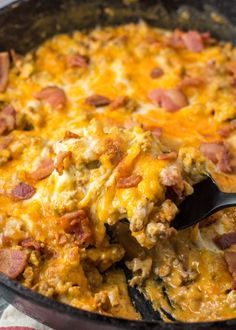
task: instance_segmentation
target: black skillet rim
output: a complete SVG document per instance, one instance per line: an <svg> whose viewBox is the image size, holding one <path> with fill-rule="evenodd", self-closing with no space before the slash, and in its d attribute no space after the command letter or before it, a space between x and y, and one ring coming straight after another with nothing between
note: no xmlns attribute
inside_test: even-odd
<svg viewBox="0 0 236 330"><path fill-rule="evenodd" d="M116 326L122 328L138 328L150 326L151 329L159 325L163 328L171 330L173 326L178 328L179 330L188 329L188 330L192 328L195 329L201 328L202 329L207 328L212 329L217 328L220 326L226 327L227 326L236 326L236 319L225 320L209 322L174 322L168 323L160 321L132 320L108 316L76 308L49 298L30 289L22 285L21 283L11 279L2 273L0 273L0 285L3 285L15 293L19 296L27 300L31 300L38 305L52 310L61 313L65 313L71 316L75 316L86 321L96 322L98 321L104 324Z"/></svg>
<svg viewBox="0 0 236 330"><path fill-rule="evenodd" d="M190 329L190 328L197 329L198 327L205 328L209 328L213 329L220 326L226 327L227 326L236 326L236 318L227 320L216 321L208 322L176 322L166 323L162 321L132 320L108 316L76 308L49 298L28 288L24 286L20 283L7 277L7 276L0 272L0 285L4 286L15 293L19 296L27 300L31 300L38 305L58 312L65 313L71 316L75 316L86 321L90 321L94 323L98 321L101 323L99 324L113 325L122 328L139 327L137 328L149 326L152 328L159 325L167 329L171 330L173 326L179 328L179 330ZM4 5L0 8L0 16L4 11L13 9L15 7L23 4L31 0L14 0L8 4Z"/></svg>

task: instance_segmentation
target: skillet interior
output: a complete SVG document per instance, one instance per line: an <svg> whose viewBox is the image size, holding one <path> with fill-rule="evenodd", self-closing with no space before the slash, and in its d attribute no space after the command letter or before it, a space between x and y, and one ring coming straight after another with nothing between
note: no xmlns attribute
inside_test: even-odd
<svg viewBox="0 0 236 330"><path fill-rule="evenodd" d="M124 1L116 0L111 2L94 0L90 1L68 0L20 0L3 9L0 13L0 50L7 50L13 48L22 53L34 48L42 41L59 32L68 32L75 29L87 29L99 25L111 25L134 21L142 18L152 25L168 28L180 27L188 29L193 28L204 31L209 30L215 37L236 42L236 14L236 0L220 2L216 0L204 1L197 0L191 1L191 7L188 5L189 1L172 0L162 1L144 0L140 1L128 0ZM111 318L83 311L58 303L29 290L17 283L7 279L4 275L0 275L1 291L6 299L27 314L57 329L73 328L80 327L84 329L98 329L102 328L115 329L120 328L153 329L204 329L208 328L217 330L226 329L235 329L236 321L227 321L197 324L185 324L175 323L170 325L162 322L128 321Z"/></svg>

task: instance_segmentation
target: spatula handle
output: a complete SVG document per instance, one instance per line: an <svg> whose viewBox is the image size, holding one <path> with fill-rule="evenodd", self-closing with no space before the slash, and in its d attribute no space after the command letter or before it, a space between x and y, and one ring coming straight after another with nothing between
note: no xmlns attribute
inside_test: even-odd
<svg viewBox="0 0 236 330"><path fill-rule="evenodd" d="M227 193L219 192L217 200L217 208L223 209L224 208L236 206L236 193Z"/></svg>

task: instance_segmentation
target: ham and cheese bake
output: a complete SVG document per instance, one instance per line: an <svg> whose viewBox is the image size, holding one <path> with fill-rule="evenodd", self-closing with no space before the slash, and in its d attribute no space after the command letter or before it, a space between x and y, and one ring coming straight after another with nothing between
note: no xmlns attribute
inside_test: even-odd
<svg viewBox="0 0 236 330"><path fill-rule="evenodd" d="M128 293L128 285L138 287L165 321L211 321L236 317L236 212L234 208L219 212L194 227L178 232L170 225L178 211L178 206L185 197L194 192L194 184L203 180L209 172L224 191L236 191L236 49L229 43L219 43L208 32L158 30L141 22L117 27L97 28L93 31L59 35L47 41L37 49L23 56L12 50L0 53L0 272L44 295L79 308L118 317L137 319L142 318L134 307ZM129 268L134 277L127 282L121 264Z"/></svg>

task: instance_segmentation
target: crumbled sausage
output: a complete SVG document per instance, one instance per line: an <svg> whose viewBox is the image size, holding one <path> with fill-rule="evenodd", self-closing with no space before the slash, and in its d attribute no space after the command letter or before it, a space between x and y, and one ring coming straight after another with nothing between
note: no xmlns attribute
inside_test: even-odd
<svg viewBox="0 0 236 330"><path fill-rule="evenodd" d="M163 169L160 174L161 183L165 186L174 186L179 184L183 179L182 180L182 175L180 169L176 166L171 166L167 168L165 168Z"/></svg>
<svg viewBox="0 0 236 330"><path fill-rule="evenodd" d="M134 258L132 261L128 262L126 262L127 267L134 273L134 277L129 281L129 284L132 286L140 284L149 276L152 268L152 261L151 257L147 257L146 259L142 260L138 258ZM141 275L140 273L141 271Z"/></svg>

